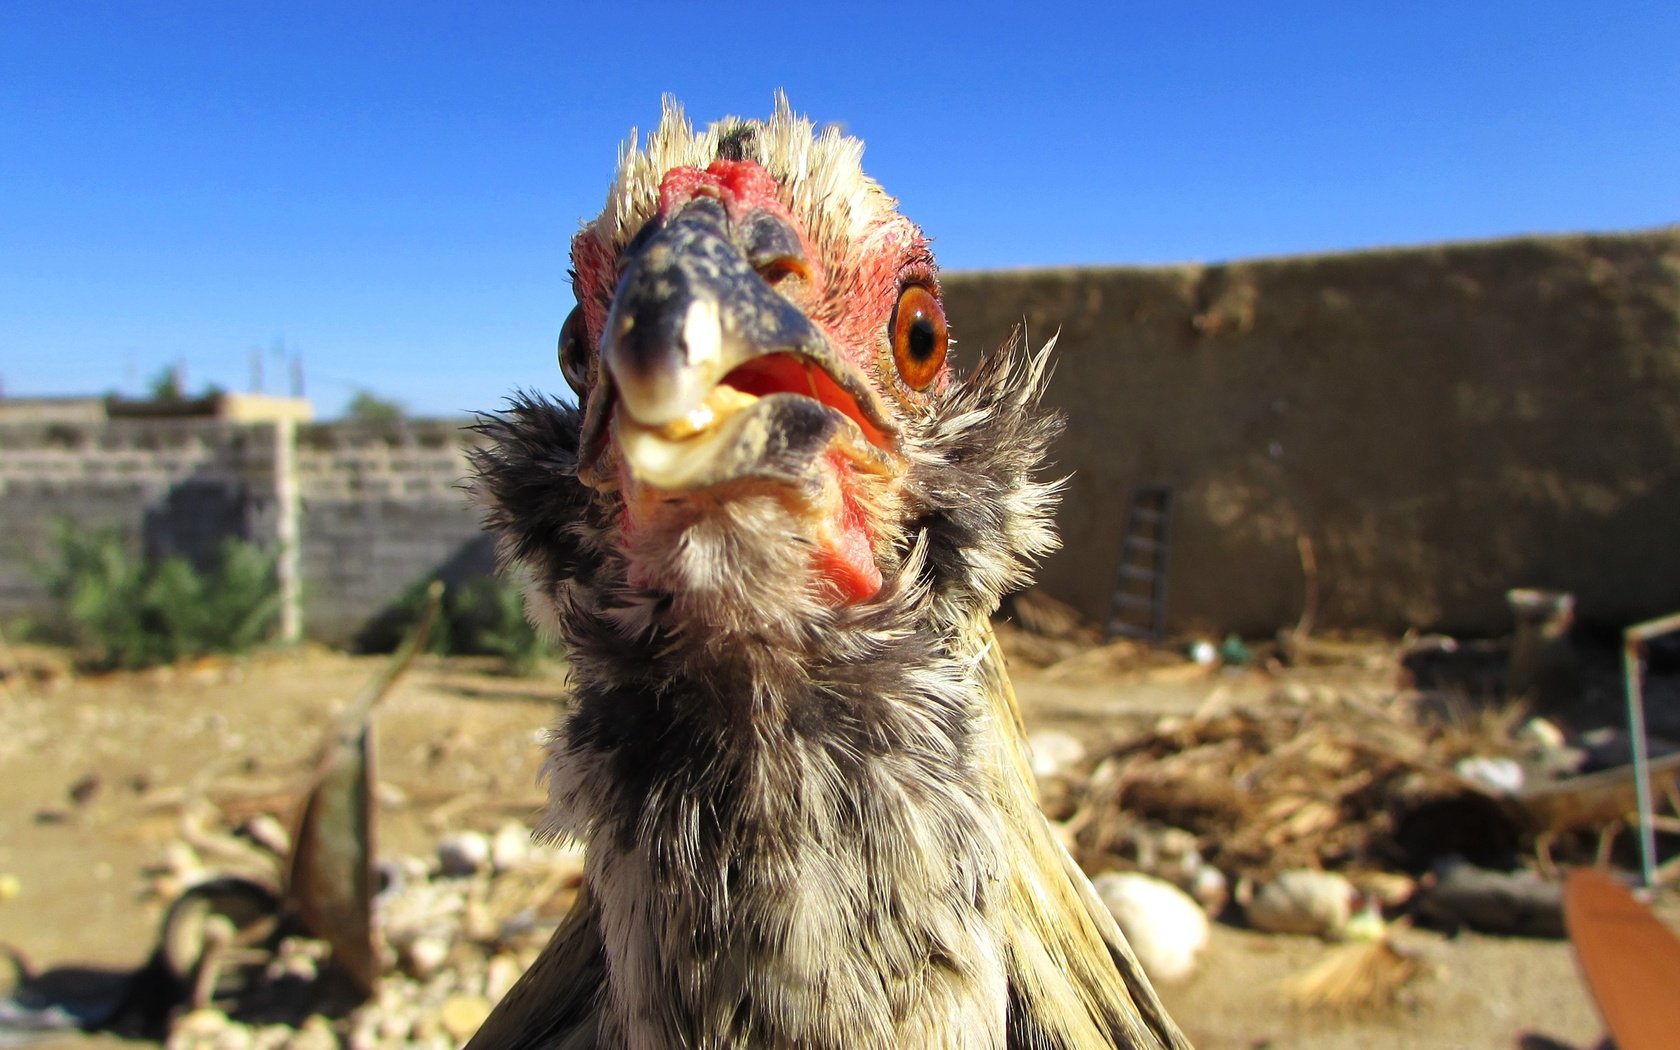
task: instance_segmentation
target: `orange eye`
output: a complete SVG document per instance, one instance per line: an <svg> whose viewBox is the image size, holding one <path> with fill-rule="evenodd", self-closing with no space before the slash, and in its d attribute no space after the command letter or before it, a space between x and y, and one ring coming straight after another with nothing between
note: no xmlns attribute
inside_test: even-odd
<svg viewBox="0 0 1680 1050"><path fill-rule="evenodd" d="M946 321L941 304L927 287L912 284L902 290L889 325L894 362L900 376L909 387L919 391L928 388L939 374L945 360L949 341Z"/></svg>

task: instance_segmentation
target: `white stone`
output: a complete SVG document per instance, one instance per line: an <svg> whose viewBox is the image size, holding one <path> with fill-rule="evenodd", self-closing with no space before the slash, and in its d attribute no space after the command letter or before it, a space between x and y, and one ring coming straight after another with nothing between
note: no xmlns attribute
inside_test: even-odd
<svg viewBox="0 0 1680 1050"><path fill-rule="evenodd" d="M275 817L266 813L259 813L248 820L244 826L245 833L254 841L276 855L284 858L291 850L291 835L283 824Z"/></svg>
<svg viewBox="0 0 1680 1050"><path fill-rule="evenodd" d="M515 821L504 823L496 832L490 848L492 868L499 873L513 870L524 866L531 853L530 831L522 824Z"/></svg>
<svg viewBox="0 0 1680 1050"><path fill-rule="evenodd" d="M421 936L415 938L400 950L401 963L405 972L418 979L423 980L437 973L448 960L451 948L447 942L439 938L427 936Z"/></svg>
<svg viewBox="0 0 1680 1050"><path fill-rule="evenodd" d="M1522 766L1514 760L1506 757L1470 756L1458 761L1454 766L1458 775L1499 793L1511 794L1521 790L1525 780Z"/></svg>
<svg viewBox="0 0 1680 1050"><path fill-rule="evenodd" d="M1180 981L1193 971L1197 957L1207 944L1209 936L1209 921L1199 905L1179 888L1164 880L1137 872L1111 873L1096 876L1093 887L1120 927L1138 960L1152 980L1162 982Z"/></svg>
<svg viewBox="0 0 1680 1050"><path fill-rule="evenodd" d="M1029 733L1028 742L1034 776L1041 778L1064 775L1085 758L1086 752L1085 745L1075 737L1063 731L1046 729Z"/></svg>

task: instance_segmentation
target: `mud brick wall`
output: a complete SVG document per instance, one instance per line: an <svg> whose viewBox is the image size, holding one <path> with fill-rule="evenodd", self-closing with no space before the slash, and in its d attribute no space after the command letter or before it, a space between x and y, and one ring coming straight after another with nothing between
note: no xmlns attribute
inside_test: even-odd
<svg viewBox="0 0 1680 1050"><path fill-rule="evenodd" d="M1174 630L1267 632L1295 622L1307 597L1297 537L1309 537L1317 558L1318 626L1504 633L1512 624L1502 593L1515 585L1576 591L1583 620L1618 624L1680 608L1680 226L1637 234L1538 238L1201 266L954 275L945 279L948 311L965 355L999 343L1023 320L1036 343L1061 330L1049 400L1070 422L1055 450L1058 471L1072 471L1060 520L1065 546L1040 573L1044 586L1093 617L1106 616L1131 490L1163 483L1176 491L1167 619Z"/></svg>

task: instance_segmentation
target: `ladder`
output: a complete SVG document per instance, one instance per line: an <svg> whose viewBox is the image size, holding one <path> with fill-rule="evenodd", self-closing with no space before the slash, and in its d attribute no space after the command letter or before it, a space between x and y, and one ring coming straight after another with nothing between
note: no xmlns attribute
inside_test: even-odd
<svg viewBox="0 0 1680 1050"><path fill-rule="evenodd" d="M1169 536L1173 497L1172 489L1164 485L1133 488L1109 617L1104 633L1106 641L1125 636L1159 643L1164 636Z"/></svg>

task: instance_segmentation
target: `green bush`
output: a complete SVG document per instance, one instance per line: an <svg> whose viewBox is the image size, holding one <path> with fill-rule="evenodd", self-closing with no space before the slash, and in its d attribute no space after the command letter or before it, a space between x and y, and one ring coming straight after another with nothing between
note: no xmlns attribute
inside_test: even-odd
<svg viewBox="0 0 1680 1050"><path fill-rule="evenodd" d="M241 653L268 639L278 619L279 597L275 576L275 558L251 543L233 539L223 542L214 570L201 572L182 556L153 561L137 558L117 530L81 530L66 522L56 528L57 563L44 574L47 589L58 605L58 622L49 626L49 636L74 647L86 664L104 668L136 668L171 663L212 653Z"/></svg>
<svg viewBox="0 0 1680 1050"><path fill-rule="evenodd" d="M523 675L535 672L545 660L558 656L558 649L543 640L525 616L520 585L506 577L478 577L447 588L439 615L428 637L426 651L435 655L490 656L500 657L510 674ZM417 620L424 605L428 579L411 585L395 602L365 628L357 638L357 649L368 652L393 651Z"/></svg>
<svg viewBox="0 0 1680 1050"><path fill-rule="evenodd" d="M500 657L512 674L521 675L534 673L544 660L555 655L555 649L541 638L526 616L521 588L509 580L499 576L478 578L454 590L455 602L450 618L452 634L462 651Z"/></svg>

